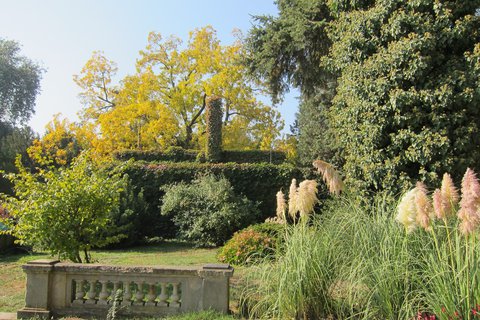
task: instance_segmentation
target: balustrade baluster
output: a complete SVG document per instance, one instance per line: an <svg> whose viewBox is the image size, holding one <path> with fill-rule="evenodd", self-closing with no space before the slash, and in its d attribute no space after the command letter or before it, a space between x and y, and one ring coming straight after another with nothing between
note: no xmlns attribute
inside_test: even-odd
<svg viewBox="0 0 480 320"><path fill-rule="evenodd" d="M120 285L120 282L118 281L114 281L113 284L113 288L110 295L108 299L109 301L112 305L115 300L120 301L122 300L121 296L123 296L119 293L117 296L117 291L121 289L119 289Z"/></svg>
<svg viewBox="0 0 480 320"><path fill-rule="evenodd" d="M124 291L122 303L124 305L131 305L132 300L131 302L132 294L130 288L130 282L128 281L124 281L123 284L123 291Z"/></svg>
<svg viewBox="0 0 480 320"><path fill-rule="evenodd" d="M167 290L167 283L163 282L160 283L161 289L160 295L156 298L158 298L157 306L164 307L164 306L168 306L167 300L168 296L166 292Z"/></svg>
<svg viewBox="0 0 480 320"><path fill-rule="evenodd" d="M75 298L73 302L75 304L83 304L84 302L85 291L83 289L83 285L84 281L79 279L74 279L76 293L75 294Z"/></svg>
<svg viewBox="0 0 480 320"><path fill-rule="evenodd" d="M143 286L144 282L137 282L137 292L136 290L134 305L143 305L144 303L143 299L144 299L145 294L143 292Z"/></svg>
<svg viewBox="0 0 480 320"><path fill-rule="evenodd" d="M180 305L179 301L180 299L179 292L178 294L178 289L180 285L180 283L173 283L173 290L172 294L170 298L170 302L169 306L172 307L179 307Z"/></svg>
<svg viewBox="0 0 480 320"><path fill-rule="evenodd" d="M101 283L101 291L99 295L99 299L97 303L98 304L103 305L107 305L108 303L108 302L107 298L109 297L109 293L107 291L107 287L108 281L104 280L100 280L99 282Z"/></svg>
<svg viewBox="0 0 480 320"><path fill-rule="evenodd" d="M87 294L87 298L89 298L84 302L87 304L96 304L96 294L95 289L97 281L95 280L88 280L90 286Z"/></svg>
<svg viewBox="0 0 480 320"><path fill-rule="evenodd" d="M156 294L155 292L156 288L156 284L154 283L149 283L148 286L149 286L149 290L148 294L146 298L147 298L147 302L144 304L150 306L155 306L156 304L155 300L156 298Z"/></svg>

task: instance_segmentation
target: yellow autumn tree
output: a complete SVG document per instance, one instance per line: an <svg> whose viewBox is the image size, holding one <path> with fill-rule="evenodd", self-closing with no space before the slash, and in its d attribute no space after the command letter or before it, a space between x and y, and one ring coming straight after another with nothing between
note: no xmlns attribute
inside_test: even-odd
<svg viewBox="0 0 480 320"><path fill-rule="evenodd" d="M127 148L144 149L161 148L172 145L178 145L188 148L200 148L204 142L205 121L204 116L207 97L213 95L221 97L223 102L223 146L228 149L250 149L267 148L283 127L283 123L277 110L263 104L256 98L252 83L248 79L245 68L239 61L242 47L239 41L229 46L222 46L216 36L216 32L211 26L191 31L187 43L176 37L163 38L160 33L153 32L149 33L147 47L140 52L140 57L137 61L137 72L124 78L118 87L109 87L113 75L116 69L114 64L96 52L75 79L83 90L81 97L86 104L83 114L84 120L94 122L98 127L99 138L97 147L107 152Z"/></svg>
<svg viewBox="0 0 480 320"><path fill-rule="evenodd" d="M89 125L82 126L72 123L67 119L61 117L61 114L56 114L50 122L46 126L46 133L39 139L35 139L32 144L27 150L29 156L35 164L42 167L47 166L67 166L83 150L90 149L96 138L94 131Z"/></svg>

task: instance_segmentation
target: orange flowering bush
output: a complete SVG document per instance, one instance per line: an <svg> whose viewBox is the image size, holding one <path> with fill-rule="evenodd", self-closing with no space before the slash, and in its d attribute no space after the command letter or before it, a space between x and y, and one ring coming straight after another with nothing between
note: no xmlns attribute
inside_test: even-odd
<svg viewBox="0 0 480 320"><path fill-rule="evenodd" d="M231 239L221 248L217 256L219 261L236 265L246 265L273 255L277 244L275 237L265 232L258 231L253 227L249 227L235 233Z"/></svg>

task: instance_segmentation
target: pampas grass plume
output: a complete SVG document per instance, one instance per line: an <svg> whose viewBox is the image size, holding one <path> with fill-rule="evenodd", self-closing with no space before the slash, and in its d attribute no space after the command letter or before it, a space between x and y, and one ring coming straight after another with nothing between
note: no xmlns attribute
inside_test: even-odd
<svg viewBox="0 0 480 320"><path fill-rule="evenodd" d="M416 207L415 200L417 191L417 187L405 193L398 205L396 220L402 224L403 224L408 233L409 233L416 229L417 226L416 221Z"/></svg>
<svg viewBox="0 0 480 320"><path fill-rule="evenodd" d="M286 221L286 203L284 194L282 191L278 191L276 195L277 203L277 208L276 213L277 217L281 220Z"/></svg>
<svg viewBox="0 0 480 320"><path fill-rule="evenodd" d="M289 194L288 211L291 218L295 220L297 212L298 212L297 205L297 197L298 193L297 188L297 184L296 179L292 179L292 181L289 190Z"/></svg>
<svg viewBox="0 0 480 320"><path fill-rule="evenodd" d="M299 184L297 200L297 208L300 213L300 218L305 218L312 213L315 205L318 201L317 194L318 190L317 189L317 182L314 180L304 180Z"/></svg>
<svg viewBox="0 0 480 320"><path fill-rule="evenodd" d="M431 202L427 194L427 189L424 183L418 181L416 185L415 200L415 205L416 215L415 217L416 223L426 230L431 230L430 223L433 211Z"/></svg>
<svg viewBox="0 0 480 320"><path fill-rule="evenodd" d="M320 160L313 161L313 165L322 175L322 177L328 188L330 193L335 195L339 195L343 191L345 187L344 183L337 172L332 165L324 161Z"/></svg>
<svg viewBox="0 0 480 320"><path fill-rule="evenodd" d="M456 205L458 204L459 196L457 188L455 186L451 177L448 173L445 173L442 180L442 184L441 189L436 189L433 195L433 205L435 214L437 218L442 219L446 219L450 216L454 215Z"/></svg>
<svg viewBox="0 0 480 320"><path fill-rule="evenodd" d="M458 213L458 218L461 220L460 227L461 232L465 234L469 234L475 230L479 223L480 218L478 212L480 200L480 184L477 178L475 173L472 169L468 168L462 180L462 197L460 203L460 209Z"/></svg>

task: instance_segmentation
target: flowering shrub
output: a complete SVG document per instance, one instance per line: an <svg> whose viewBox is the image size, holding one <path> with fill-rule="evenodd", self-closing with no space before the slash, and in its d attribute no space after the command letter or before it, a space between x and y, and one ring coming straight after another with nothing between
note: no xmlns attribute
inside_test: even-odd
<svg viewBox="0 0 480 320"><path fill-rule="evenodd" d="M251 226L245 229L238 231L234 235L220 250L217 257L219 261L236 265L245 265L273 255L277 242L275 235L260 231Z"/></svg>

